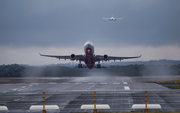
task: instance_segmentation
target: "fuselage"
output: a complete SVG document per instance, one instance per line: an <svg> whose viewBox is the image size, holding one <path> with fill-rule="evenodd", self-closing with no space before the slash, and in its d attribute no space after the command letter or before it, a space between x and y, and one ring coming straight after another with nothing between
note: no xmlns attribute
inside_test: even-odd
<svg viewBox="0 0 180 113"><path fill-rule="evenodd" d="M112 17L109 19L110 21L115 20L113 21L117 20L113 17Z"/></svg>
<svg viewBox="0 0 180 113"><path fill-rule="evenodd" d="M92 42L88 41L84 44L84 51L85 55L84 60L85 63L88 68L91 69L94 67L95 63L95 59L94 50L94 46Z"/></svg>

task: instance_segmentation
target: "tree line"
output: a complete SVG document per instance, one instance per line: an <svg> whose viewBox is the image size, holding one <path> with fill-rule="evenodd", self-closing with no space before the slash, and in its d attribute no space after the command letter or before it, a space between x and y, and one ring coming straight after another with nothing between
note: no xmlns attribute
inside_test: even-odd
<svg viewBox="0 0 180 113"><path fill-rule="evenodd" d="M109 74L119 76L147 76L166 75L180 75L180 64L176 65L140 65L134 64L136 65L118 66L120 65L115 66L111 66L107 68L99 69L86 69L88 68L82 69L74 68L62 66L38 66L24 66L16 64L13 64L9 65L0 65L0 77L74 77L85 76L93 74Z"/></svg>

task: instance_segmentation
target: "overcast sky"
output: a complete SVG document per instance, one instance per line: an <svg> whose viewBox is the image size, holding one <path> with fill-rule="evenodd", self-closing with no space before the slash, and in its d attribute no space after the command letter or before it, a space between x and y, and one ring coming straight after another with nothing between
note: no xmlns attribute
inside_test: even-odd
<svg viewBox="0 0 180 113"><path fill-rule="evenodd" d="M40 57L38 52L45 54L65 55L69 55L72 53L79 54L83 54L83 45L87 40L91 40L94 44L96 54L105 54L119 56L131 56L144 55L139 59L125 60L128 61L143 61L164 59L175 60L180 60L180 6L179 8L180 0L47 0L1 0L0 3L0 57L0 65L5 64L10 64L14 63L21 64L38 65L56 63L62 63L66 62L51 58ZM123 19L119 21L114 21L102 20L103 17L107 18L113 16L117 18L123 17Z"/></svg>

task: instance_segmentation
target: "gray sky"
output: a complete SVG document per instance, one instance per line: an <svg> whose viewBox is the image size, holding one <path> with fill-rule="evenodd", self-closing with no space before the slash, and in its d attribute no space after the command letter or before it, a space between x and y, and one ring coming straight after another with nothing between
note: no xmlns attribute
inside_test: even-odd
<svg viewBox="0 0 180 113"><path fill-rule="evenodd" d="M140 60L157 60L161 59L180 60L180 13L179 0L48 0L0 0L0 53L0 64L22 63L25 64L36 65L65 62L49 58L43 58L38 55L39 52L47 54L65 55L73 53L78 54L83 53L83 46L86 41L90 40L94 43L96 54L107 54L119 56L132 56L141 54L144 56ZM101 19L104 17L110 17L113 15L118 18L123 17L123 19L119 21L109 21ZM138 60L136 59L132 61Z"/></svg>

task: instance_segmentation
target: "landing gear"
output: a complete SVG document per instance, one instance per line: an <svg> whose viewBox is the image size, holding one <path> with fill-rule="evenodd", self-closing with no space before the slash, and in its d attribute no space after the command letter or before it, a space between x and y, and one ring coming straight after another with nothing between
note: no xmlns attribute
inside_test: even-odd
<svg viewBox="0 0 180 113"><path fill-rule="evenodd" d="M97 64L97 69L101 69L101 64Z"/></svg>
<svg viewBox="0 0 180 113"><path fill-rule="evenodd" d="M82 68L82 64L78 64L78 68Z"/></svg>
<svg viewBox="0 0 180 113"><path fill-rule="evenodd" d="M78 68L79 68L83 69L82 68L81 60L79 60Z"/></svg>
<svg viewBox="0 0 180 113"><path fill-rule="evenodd" d="M100 60L99 60L97 65L97 69L101 69L101 67Z"/></svg>

